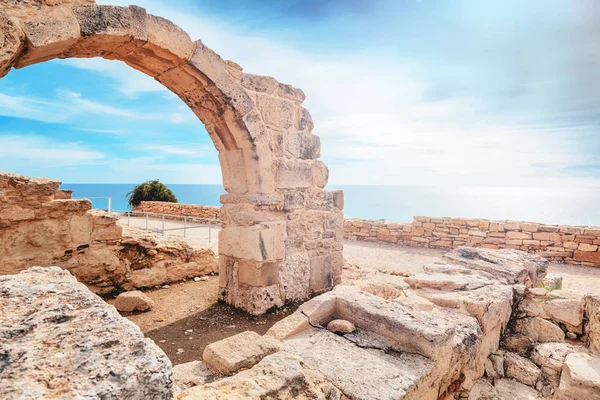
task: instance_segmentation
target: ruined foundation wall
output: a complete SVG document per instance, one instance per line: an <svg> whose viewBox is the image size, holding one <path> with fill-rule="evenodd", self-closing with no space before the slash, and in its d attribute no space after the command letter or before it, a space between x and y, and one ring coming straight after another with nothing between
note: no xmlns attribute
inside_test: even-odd
<svg viewBox="0 0 600 400"><path fill-rule="evenodd" d="M0 275L14 274L33 266L59 266L66 269L96 292L101 293L110 292L115 286L128 289L153 286L217 271L216 256L212 249L193 249L183 241L172 238L159 237L139 231L129 230L124 234L121 226L117 225L118 218L104 212L91 210L91 202L86 199L70 199L70 192L58 190L62 182L44 178L30 178L0 171Z"/></svg>
<svg viewBox="0 0 600 400"><path fill-rule="evenodd" d="M481 247L493 249L511 248L535 254L550 260L595 267L600 267L600 227L590 227L555 225L518 221L496 221L481 219L440 218L417 216L412 223L393 223L382 220L346 219L344 223L344 238L353 240L391 243L409 246L447 249L462 246Z"/></svg>
<svg viewBox="0 0 600 400"><path fill-rule="evenodd" d="M175 220L183 220L183 216L189 216L196 217L199 219L191 218L187 218L188 221L199 223L207 223L206 219L218 220L219 218L221 207L192 204L173 203L158 201L142 201L141 204L133 208L132 215L144 215L142 214L137 214L134 212L148 212L160 214L170 214L164 218L166 219Z"/></svg>

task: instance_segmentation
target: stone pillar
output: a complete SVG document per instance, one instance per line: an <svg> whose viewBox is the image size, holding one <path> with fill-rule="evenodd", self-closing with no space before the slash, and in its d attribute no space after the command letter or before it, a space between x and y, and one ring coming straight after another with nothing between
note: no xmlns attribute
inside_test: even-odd
<svg viewBox="0 0 600 400"><path fill-rule="evenodd" d="M273 174L274 182L272 193L266 193L222 196L221 218L223 225L219 240L220 262L220 295L222 300L255 314L259 314L289 302L304 300L315 294L328 290L340 281L343 262L343 193L324 191L328 178L328 169L320 160L320 138L312 134L313 124L310 114L301 106L305 94L300 90L278 82L270 77L244 74L241 81L248 95L256 102L260 120L264 123L265 133L256 140L257 147L267 149L273 162L262 167L264 172L256 175L267 177Z"/></svg>

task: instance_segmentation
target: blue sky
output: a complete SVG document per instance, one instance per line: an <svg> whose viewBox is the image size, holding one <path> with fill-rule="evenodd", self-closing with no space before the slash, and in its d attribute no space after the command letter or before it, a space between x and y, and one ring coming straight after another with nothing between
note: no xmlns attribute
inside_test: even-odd
<svg viewBox="0 0 600 400"><path fill-rule="evenodd" d="M151 13L170 19L223 56L241 64L246 72L269 75L303 89L307 95L306 105L316 122L315 132L322 137L322 157L330 168L330 184L436 185L515 190L600 190L600 32L597 27L600 5L596 0L392 0L276 1L211 0L207 1L177 1L177 8L160 1L137 1ZM51 61L11 72L0 81L0 169L33 176L49 176L68 182L109 182L132 183L157 177L168 183L221 183L217 155L202 125L185 105L157 82L118 62L98 59ZM104 4L128 5L129 1L98 1Z"/></svg>

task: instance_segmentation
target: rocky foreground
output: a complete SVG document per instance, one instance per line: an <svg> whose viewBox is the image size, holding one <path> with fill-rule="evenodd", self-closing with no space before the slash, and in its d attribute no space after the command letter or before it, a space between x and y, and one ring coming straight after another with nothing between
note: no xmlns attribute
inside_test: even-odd
<svg viewBox="0 0 600 400"><path fill-rule="evenodd" d="M445 255L444 262L423 267L422 272L407 277L395 276L368 269L346 268L344 284L303 304L295 313L275 324L264 337L248 331L207 346L202 360L175 366L171 377L170 363L156 346L142 337L138 330L62 270L36 268L0 279L0 306L8 315L6 327L1 330L0 387L8 388L7 398L112 398L243 399L254 398L301 399L559 399L600 399L600 297L579 297L562 291L560 276L546 276L547 260L520 251L459 248Z"/></svg>

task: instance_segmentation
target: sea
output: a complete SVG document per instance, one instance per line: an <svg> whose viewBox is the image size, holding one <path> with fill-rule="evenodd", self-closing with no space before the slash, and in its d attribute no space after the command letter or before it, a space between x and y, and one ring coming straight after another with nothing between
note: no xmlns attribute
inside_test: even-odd
<svg viewBox="0 0 600 400"><path fill-rule="evenodd" d="M340 189L344 191L345 204L344 213L346 218L383 219L393 222L409 222L416 216L479 218L502 220L510 219L555 224L600 226L600 193L596 191L553 191L523 188L449 188L414 186L354 186L350 185L338 186L327 186L328 190ZM98 184L64 183L60 188L73 190L73 198L91 198L94 208L107 209L110 196L113 211L123 212L129 209L126 195L136 184ZM220 206L219 195L226 193L221 185L194 184L167 184L181 203Z"/></svg>

